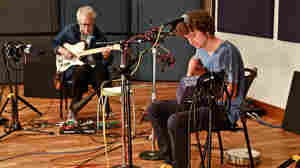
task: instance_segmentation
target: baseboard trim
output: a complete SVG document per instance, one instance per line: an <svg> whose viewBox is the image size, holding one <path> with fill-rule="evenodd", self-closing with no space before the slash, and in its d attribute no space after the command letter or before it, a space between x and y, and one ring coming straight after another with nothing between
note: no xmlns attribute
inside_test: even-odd
<svg viewBox="0 0 300 168"><path fill-rule="evenodd" d="M272 105L256 99L249 97L247 98L250 99L254 104L263 109L266 111L266 115L269 117L274 118L278 118L276 119L282 120L284 116L285 109L283 109L279 107Z"/></svg>

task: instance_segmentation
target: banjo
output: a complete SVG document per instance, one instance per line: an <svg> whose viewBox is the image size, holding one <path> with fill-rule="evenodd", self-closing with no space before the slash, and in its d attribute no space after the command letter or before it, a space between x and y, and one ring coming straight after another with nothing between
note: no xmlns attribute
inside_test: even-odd
<svg viewBox="0 0 300 168"><path fill-rule="evenodd" d="M228 162L233 165L243 166L247 166L250 165L250 160L247 148L233 148L235 149L230 149L226 151L225 152L225 160L226 158ZM254 165L258 164L261 161L260 156L261 155L260 152L252 149L251 152L253 157Z"/></svg>

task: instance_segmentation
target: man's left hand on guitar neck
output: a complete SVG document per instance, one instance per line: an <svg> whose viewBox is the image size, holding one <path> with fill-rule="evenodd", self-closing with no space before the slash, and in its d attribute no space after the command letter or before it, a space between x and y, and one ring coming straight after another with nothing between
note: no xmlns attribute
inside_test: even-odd
<svg viewBox="0 0 300 168"><path fill-rule="evenodd" d="M110 47L107 47L107 49L106 47L102 53L105 60L106 59L108 58L110 54L112 49Z"/></svg>

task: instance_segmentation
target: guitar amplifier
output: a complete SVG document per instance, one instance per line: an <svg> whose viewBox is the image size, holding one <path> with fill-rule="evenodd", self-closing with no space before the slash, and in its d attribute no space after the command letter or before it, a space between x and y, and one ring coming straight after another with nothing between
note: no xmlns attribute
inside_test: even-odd
<svg viewBox="0 0 300 168"><path fill-rule="evenodd" d="M54 80L56 72L56 63L55 65L56 58L53 52L48 52L40 55L35 55L29 56L27 63L24 66L24 96L29 97L51 98L58 98L59 96L59 91L57 91L54 84Z"/></svg>

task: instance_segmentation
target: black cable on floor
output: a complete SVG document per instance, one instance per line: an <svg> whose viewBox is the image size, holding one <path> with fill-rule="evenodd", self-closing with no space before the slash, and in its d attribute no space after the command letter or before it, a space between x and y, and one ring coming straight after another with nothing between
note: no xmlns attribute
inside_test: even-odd
<svg viewBox="0 0 300 168"><path fill-rule="evenodd" d="M264 121L255 113L251 113L247 112L247 114L246 112L247 116L259 123L259 124L273 128L283 128L282 125L274 125L270 123L268 123Z"/></svg>

